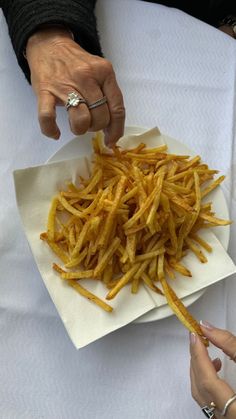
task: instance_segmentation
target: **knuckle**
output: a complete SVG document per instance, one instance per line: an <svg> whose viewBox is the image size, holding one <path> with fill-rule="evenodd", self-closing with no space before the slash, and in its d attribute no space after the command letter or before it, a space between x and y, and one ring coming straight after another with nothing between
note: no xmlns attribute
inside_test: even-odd
<svg viewBox="0 0 236 419"><path fill-rule="evenodd" d="M71 129L74 134L80 135L84 134L88 131L90 123L90 121L89 117L83 116L81 116L78 120L71 123Z"/></svg>
<svg viewBox="0 0 236 419"><path fill-rule="evenodd" d="M79 81L84 82L88 80L92 76L93 70L92 66L88 63L84 63L74 68L74 70L75 78L81 80Z"/></svg>
<svg viewBox="0 0 236 419"><path fill-rule="evenodd" d="M107 127L109 124L109 120L110 122L109 118L107 119L106 119L102 121L100 121L100 120L93 123L91 127L94 131L98 131L103 129Z"/></svg>
<svg viewBox="0 0 236 419"><path fill-rule="evenodd" d="M230 332L229 331L225 331L225 335L224 342L226 346L231 346L233 343L236 344L236 339L234 335Z"/></svg>
<svg viewBox="0 0 236 419"><path fill-rule="evenodd" d="M199 357L198 353L194 352L191 354L191 362L193 365L198 363L199 359Z"/></svg>
<svg viewBox="0 0 236 419"><path fill-rule="evenodd" d="M105 59L103 59L102 64L104 71L105 69L106 74L113 74L114 72L112 64L109 60Z"/></svg>
<svg viewBox="0 0 236 419"><path fill-rule="evenodd" d="M40 109L38 118L40 123L43 123L53 121L55 120L55 112L48 110L41 110Z"/></svg>
<svg viewBox="0 0 236 419"><path fill-rule="evenodd" d="M122 105L118 106L117 106L112 109L111 108L112 117L117 120L124 120L126 115L125 107Z"/></svg>
<svg viewBox="0 0 236 419"><path fill-rule="evenodd" d="M221 347L222 347L224 353L227 355L231 356L231 359L235 359L236 343L236 338L231 332L227 331L225 331L224 334L224 342Z"/></svg>
<svg viewBox="0 0 236 419"><path fill-rule="evenodd" d="M96 60L91 62L93 74L95 79L100 81L102 84L106 80L107 83L114 83L114 80L116 80L114 69L112 64L108 59L99 57Z"/></svg>

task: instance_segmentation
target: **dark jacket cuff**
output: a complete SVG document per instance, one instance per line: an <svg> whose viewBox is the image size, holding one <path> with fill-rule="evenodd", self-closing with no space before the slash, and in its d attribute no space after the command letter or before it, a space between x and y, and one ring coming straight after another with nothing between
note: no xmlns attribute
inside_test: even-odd
<svg viewBox="0 0 236 419"><path fill-rule="evenodd" d="M30 80L30 72L28 64L23 54L28 38L35 32L40 25L47 24L59 24L63 25L71 30L74 36L74 40L83 48L92 54L98 55L102 55L99 39L96 26L96 21L94 13L95 0L81 0L73 1L59 0L55 1L49 0L45 1L15 0L10 1L6 0L3 4L3 9L9 28L9 32L18 62L29 82Z"/></svg>

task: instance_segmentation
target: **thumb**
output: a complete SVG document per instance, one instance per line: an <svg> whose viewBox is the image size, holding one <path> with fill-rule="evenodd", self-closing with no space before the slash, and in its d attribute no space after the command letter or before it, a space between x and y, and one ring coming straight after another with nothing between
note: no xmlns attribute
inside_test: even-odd
<svg viewBox="0 0 236 419"><path fill-rule="evenodd" d="M200 321L200 325L202 330L204 334L209 340L210 342L220 349L233 360L236 362L236 338L232 333L227 330L220 329L213 326L209 323L204 321Z"/></svg>

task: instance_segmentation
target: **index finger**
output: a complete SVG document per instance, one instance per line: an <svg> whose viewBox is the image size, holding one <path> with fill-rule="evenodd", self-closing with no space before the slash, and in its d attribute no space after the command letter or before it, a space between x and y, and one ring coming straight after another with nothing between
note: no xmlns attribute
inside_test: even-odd
<svg viewBox="0 0 236 419"><path fill-rule="evenodd" d="M204 334L214 345L223 350L223 352L236 362L236 338L232 333L227 330L220 329L213 326L207 322L200 321L200 325L204 333Z"/></svg>
<svg viewBox="0 0 236 419"><path fill-rule="evenodd" d="M56 110L55 112L56 101L55 97L48 92L40 91L38 95L38 118L41 130L42 133L47 136L52 138L57 139L60 137L60 131L57 125L56 120Z"/></svg>
<svg viewBox="0 0 236 419"><path fill-rule="evenodd" d="M124 133L125 115L125 110L123 98L122 93L117 83L115 75L113 71L105 79L102 89L104 94L107 98L107 103L109 108L110 116L110 122L108 126L105 130L105 141L109 146L113 146Z"/></svg>
<svg viewBox="0 0 236 419"><path fill-rule="evenodd" d="M218 378L214 367L210 358L207 350L205 346L198 337L196 333L191 333L190 338L190 342L191 342L190 346L191 362L193 369L197 376L201 379L209 378L214 380Z"/></svg>

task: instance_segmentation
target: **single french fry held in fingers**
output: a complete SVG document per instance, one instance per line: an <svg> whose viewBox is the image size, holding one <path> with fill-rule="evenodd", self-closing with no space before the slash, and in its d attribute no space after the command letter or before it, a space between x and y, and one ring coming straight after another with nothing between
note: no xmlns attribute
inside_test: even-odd
<svg viewBox="0 0 236 419"><path fill-rule="evenodd" d="M197 322L189 313L172 289L170 283L178 278L177 272L191 282L192 273L182 260L187 251L195 254L200 263L208 263L206 254L215 251L201 236L201 229L230 224L231 220L222 220L215 214L211 201L201 201L225 179L223 175L214 181L214 176L217 172L202 162L200 156L193 157L169 154L166 144L150 149L143 143L131 149L123 149L117 146L110 150L105 147L101 133L93 138L94 154L87 179L80 177L75 184L69 181L63 191L59 191L52 199L45 231L40 237L60 260L63 266L54 263L53 268L63 281L80 294L108 312L112 311L112 307L86 289L79 281L84 278L104 284L104 299L113 300L126 287L134 296L143 287L164 297L175 314L186 327L202 336L201 330Z"/></svg>
<svg viewBox="0 0 236 419"><path fill-rule="evenodd" d="M193 317L186 308L182 302L177 296L174 291L167 282L164 276L161 280L162 288L167 300L169 305L172 309L176 315L183 324L190 332L197 333L202 339L203 343L208 347L209 343L207 339L205 339L202 331L199 324Z"/></svg>

